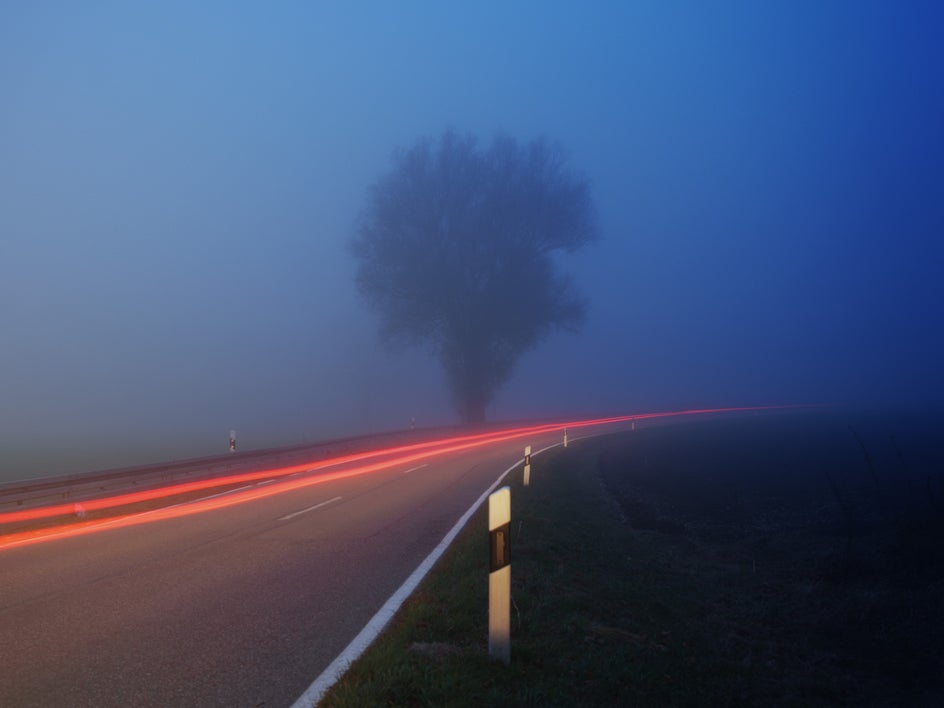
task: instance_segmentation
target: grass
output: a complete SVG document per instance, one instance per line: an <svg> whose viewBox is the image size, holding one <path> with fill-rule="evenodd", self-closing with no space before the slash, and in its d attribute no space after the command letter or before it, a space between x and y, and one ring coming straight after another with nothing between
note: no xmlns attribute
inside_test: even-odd
<svg viewBox="0 0 944 708"><path fill-rule="evenodd" d="M535 458L529 488L521 488L521 470L512 473L512 659L508 668L487 658L487 539L485 509L480 511L381 636L322 701L325 706L513 706L944 705L944 463L938 442L941 418L859 417L851 434L845 412L730 418L674 425L582 441Z"/></svg>
<svg viewBox="0 0 944 708"><path fill-rule="evenodd" d="M732 687L744 684L732 675L738 670L713 658L714 652L696 623L700 610L692 585L660 559L665 550L633 533L600 483L597 455L592 446L579 444L535 458L530 487L522 488L520 470L512 475L512 660L508 668L487 657L487 578L488 556L485 509L479 511L435 569L397 615L385 632L323 699L322 706L593 705L700 705L736 702Z"/></svg>

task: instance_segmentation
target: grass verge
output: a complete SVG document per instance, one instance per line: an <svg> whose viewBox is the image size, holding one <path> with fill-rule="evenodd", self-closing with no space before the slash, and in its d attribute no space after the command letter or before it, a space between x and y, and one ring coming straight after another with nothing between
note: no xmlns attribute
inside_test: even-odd
<svg viewBox="0 0 944 708"><path fill-rule="evenodd" d="M584 440L534 459L531 488L521 488L521 470L512 473L512 662L508 668L487 660L487 540L485 510L479 513L377 642L323 700L329 706L590 705L650 706L721 705L831 706L944 705L944 490L944 463L939 446L940 417L844 413L719 418Z"/></svg>
<svg viewBox="0 0 944 708"><path fill-rule="evenodd" d="M596 705L703 705L739 703L732 687L745 685L745 676L735 677L737 667L715 659L697 620L701 610L695 592L687 579L661 560L665 550L632 531L600 483L597 454L592 443L578 443L567 449L558 448L534 459L530 487L522 488L520 469L509 476L512 493L512 661L508 668L487 658L487 578L488 558L486 509L482 508L380 637L321 701L323 706Z"/></svg>

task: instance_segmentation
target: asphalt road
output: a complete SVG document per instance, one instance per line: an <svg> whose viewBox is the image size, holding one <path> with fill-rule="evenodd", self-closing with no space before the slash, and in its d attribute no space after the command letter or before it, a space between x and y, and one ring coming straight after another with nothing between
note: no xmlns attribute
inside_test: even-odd
<svg viewBox="0 0 944 708"><path fill-rule="evenodd" d="M525 443L537 449L560 440L559 431L399 464L364 474L327 481L209 511L125 526L115 524L85 535L66 536L28 545L0 548L0 706L289 706L353 638L499 474L521 458Z"/></svg>

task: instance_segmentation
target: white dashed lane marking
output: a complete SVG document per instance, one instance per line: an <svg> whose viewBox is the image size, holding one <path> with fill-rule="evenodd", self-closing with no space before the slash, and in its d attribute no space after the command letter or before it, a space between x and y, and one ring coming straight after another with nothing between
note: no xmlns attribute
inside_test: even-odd
<svg viewBox="0 0 944 708"><path fill-rule="evenodd" d="M342 499L343 497L339 496L299 511L289 514L278 519L278 521L286 521L298 516L325 506L333 503Z"/></svg>

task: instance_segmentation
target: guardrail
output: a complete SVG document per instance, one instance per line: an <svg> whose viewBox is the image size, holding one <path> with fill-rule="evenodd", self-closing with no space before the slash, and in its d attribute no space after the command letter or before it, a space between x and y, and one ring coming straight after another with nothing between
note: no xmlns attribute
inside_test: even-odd
<svg viewBox="0 0 944 708"><path fill-rule="evenodd" d="M335 456L369 449L391 443L417 441L440 434L443 429L424 428L337 439L319 443L246 451L160 463L103 470L30 480L21 480L0 484L0 512L39 507L66 502L78 502L111 494L156 488L172 482L205 480L235 472L263 471L267 468L309 462L314 463Z"/></svg>

